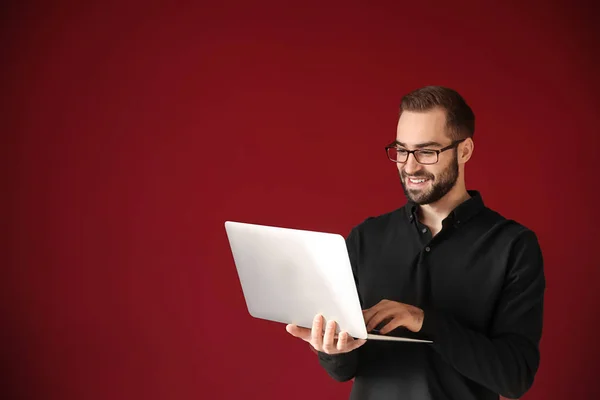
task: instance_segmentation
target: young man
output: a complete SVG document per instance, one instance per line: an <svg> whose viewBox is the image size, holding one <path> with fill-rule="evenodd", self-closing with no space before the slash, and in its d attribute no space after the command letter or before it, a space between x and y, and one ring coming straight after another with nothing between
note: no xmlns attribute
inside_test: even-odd
<svg viewBox="0 0 600 400"><path fill-rule="evenodd" d="M328 321L325 327L322 317L316 315L312 330L289 325L285 328L292 335L309 342L318 354L319 362L331 377L339 381L354 380L350 399L457 400L497 400L500 395L514 399L523 395L531 386L538 368L545 284L542 256L536 235L532 231L486 207L479 192L465 189L465 166L473 153L474 113L456 91L442 87L425 87L403 96L395 141L386 148L390 160L396 163L403 188L408 200L405 206L384 215L368 218L352 230L347 239L347 245L368 331L379 327L379 333L406 333L432 340L434 344L355 340L343 332L335 338L336 321Z"/></svg>

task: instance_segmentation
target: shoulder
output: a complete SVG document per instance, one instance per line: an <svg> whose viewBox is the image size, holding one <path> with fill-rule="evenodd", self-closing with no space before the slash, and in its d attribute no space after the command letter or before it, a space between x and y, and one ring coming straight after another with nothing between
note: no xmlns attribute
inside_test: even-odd
<svg viewBox="0 0 600 400"><path fill-rule="evenodd" d="M537 236L533 229L514 219L509 218L494 210L486 207L482 210L483 217L480 220L491 229L499 231L497 232L511 242L522 240L530 240L535 239L537 242Z"/></svg>
<svg viewBox="0 0 600 400"><path fill-rule="evenodd" d="M397 224L402 221L406 214L405 206L396 209L382 214L367 216L352 228L352 232L364 234L366 233L373 234L386 231L391 224Z"/></svg>
<svg viewBox="0 0 600 400"><path fill-rule="evenodd" d="M348 249L351 256L355 256L364 252L366 248L374 251L381 247L387 237L401 224L403 220L407 220L405 207L401 207L394 210L378 215L374 215L368 216L353 226L346 239Z"/></svg>
<svg viewBox="0 0 600 400"><path fill-rule="evenodd" d="M536 290L542 296L546 286L546 281L544 269L544 259L542 249L536 233L533 229L516 220L504 217L495 211L491 211L498 222L500 234L505 250L500 250L503 255L502 259L506 261L506 285L510 285L515 290L522 292Z"/></svg>
<svg viewBox="0 0 600 400"><path fill-rule="evenodd" d="M537 233L530 227L514 219L507 218L498 212L486 207L483 211L483 216L479 221L483 221L482 232L485 231L485 235L494 239L490 244L491 248L497 249L499 253L504 254L509 265L530 265L534 264L541 268L543 264L543 256Z"/></svg>
<svg viewBox="0 0 600 400"><path fill-rule="evenodd" d="M383 245L389 237L393 235L408 219L406 215L406 210L403 206L394 210L377 215L373 215L366 217L358 223L353 226L347 237L348 246L354 249L376 249Z"/></svg>

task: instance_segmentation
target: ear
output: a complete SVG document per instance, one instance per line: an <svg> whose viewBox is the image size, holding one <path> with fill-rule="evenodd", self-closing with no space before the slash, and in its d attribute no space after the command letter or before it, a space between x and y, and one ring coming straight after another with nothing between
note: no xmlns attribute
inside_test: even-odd
<svg viewBox="0 0 600 400"><path fill-rule="evenodd" d="M458 152L458 160L459 164L464 164L468 162L472 155L474 150L474 143L472 139L468 137L465 141L460 144L457 150Z"/></svg>

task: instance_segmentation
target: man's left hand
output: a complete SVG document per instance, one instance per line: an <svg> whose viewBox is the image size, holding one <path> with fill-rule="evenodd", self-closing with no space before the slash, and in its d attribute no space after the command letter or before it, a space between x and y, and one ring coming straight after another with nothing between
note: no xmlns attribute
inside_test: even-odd
<svg viewBox="0 0 600 400"><path fill-rule="evenodd" d="M422 327L424 316L423 310L414 306L384 299L374 306L363 311L364 319L367 326L367 332L370 332L382 323L387 321L387 324L380 329L378 333L386 334L399 327L403 326L413 332L419 332Z"/></svg>

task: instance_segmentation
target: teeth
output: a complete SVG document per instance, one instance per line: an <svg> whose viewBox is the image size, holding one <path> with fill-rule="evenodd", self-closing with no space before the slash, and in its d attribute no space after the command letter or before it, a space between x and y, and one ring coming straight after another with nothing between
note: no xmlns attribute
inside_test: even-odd
<svg viewBox="0 0 600 400"><path fill-rule="evenodd" d="M409 178L409 180L413 183L421 183L425 181L425 179L413 179Z"/></svg>

